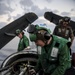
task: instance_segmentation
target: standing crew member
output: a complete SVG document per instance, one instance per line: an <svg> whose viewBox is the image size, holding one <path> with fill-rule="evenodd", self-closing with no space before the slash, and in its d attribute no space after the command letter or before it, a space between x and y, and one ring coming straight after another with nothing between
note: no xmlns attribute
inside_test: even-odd
<svg viewBox="0 0 75 75"><path fill-rule="evenodd" d="M20 39L18 46L18 51L21 51L25 49L29 49L30 48L29 44L29 40L24 34L24 32L19 29L17 29L16 32L16 34Z"/></svg>
<svg viewBox="0 0 75 75"><path fill-rule="evenodd" d="M74 35L71 27L69 26L70 22L70 18L68 17L63 17L63 18L59 20L59 25L55 27L53 34L64 38L69 40L70 37L71 40L71 46L72 44L74 39Z"/></svg>

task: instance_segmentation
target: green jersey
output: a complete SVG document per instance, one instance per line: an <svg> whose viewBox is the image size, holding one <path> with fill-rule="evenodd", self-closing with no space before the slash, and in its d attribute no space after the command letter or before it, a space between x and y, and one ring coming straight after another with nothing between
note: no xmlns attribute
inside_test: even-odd
<svg viewBox="0 0 75 75"><path fill-rule="evenodd" d="M28 38L24 35L23 36L20 40L18 46L18 51L22 51L23 50L27 47L29 46L29 42Z"/></svg>

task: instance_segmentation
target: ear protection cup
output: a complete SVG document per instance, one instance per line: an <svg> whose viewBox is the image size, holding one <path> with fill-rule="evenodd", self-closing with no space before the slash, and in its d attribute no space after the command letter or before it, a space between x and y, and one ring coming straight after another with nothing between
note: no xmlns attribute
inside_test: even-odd
<svg viewBox="0 0 75 75"><path fill-rule="evenodd" d="M51 33L50 35L47 31L44 35L44 38L47 40L49 40L51 35Z"/></svg>
<svg viewBox="0 0 75 75"><path fill-rule="evenodd" d="M37 32L40 34L42 34L42 36L43 36L45 40L49 40L51 35L50 33L49 33L45 30L41 30Z"/></svg>

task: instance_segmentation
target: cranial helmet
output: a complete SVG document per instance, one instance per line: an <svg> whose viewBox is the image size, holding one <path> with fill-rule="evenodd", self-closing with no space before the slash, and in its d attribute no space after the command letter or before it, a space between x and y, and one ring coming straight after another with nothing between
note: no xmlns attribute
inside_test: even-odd
<svg viewBox="0 0 75 75"><path fill-rule="evenodd" d="M15 33L17 36L23 31L19 29L17 29Z"/></svg>
<svg viewBox="0 0 75 75"><path fill-rule="evenodd" d="M43 27L39 27L38 25L34 25L34 26L33 25L29 26L28 30L27 30L31 34L29 35L31 41L35 41L39 39L44 41L44 40L48 40L50 38L50 33L52 32L48 29ZM33 28L32 27L33 27ZM33 29L33 30L32 30Z"/></svg>
<svg viewBox="0 0 75 75"><path fill-rule="evenodd" d="M70 22L70 17L63 17L63 21L68 22Z"/></svg>
<svg viewBox="0 0 75 75"><path fill-rule="evenodd" d="M32 41L32 42L37 40L37 38L36 34L29 34L30 41Z"/></svg>

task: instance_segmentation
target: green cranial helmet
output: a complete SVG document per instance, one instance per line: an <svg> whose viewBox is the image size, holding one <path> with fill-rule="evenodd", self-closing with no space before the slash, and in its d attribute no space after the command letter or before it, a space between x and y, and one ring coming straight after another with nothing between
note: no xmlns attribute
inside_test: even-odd
<svg viewBox="0 0 75 75"><path fill-rule="evenodd" d="M46 27L41 27L37 25L35 25L35 30L37 30L32 33L32 31L29 36L31 41L42 40L48 40L49 38L47 37L50 37L50 33L51 33L50 29L44 28Z"/></svg>
<svg viewBox="0 0 75 75"><path fill-rule="evenodd" d="M30 40L30 41L34 42L32 41L36 41L37 38L36 34L29 34Z"/></svg>
<svg viewBox="0 0 75 75"><path fill-rule="evenodd" d="M15 33L17 36L22 32L20 29L17 29Z"/></svg>

